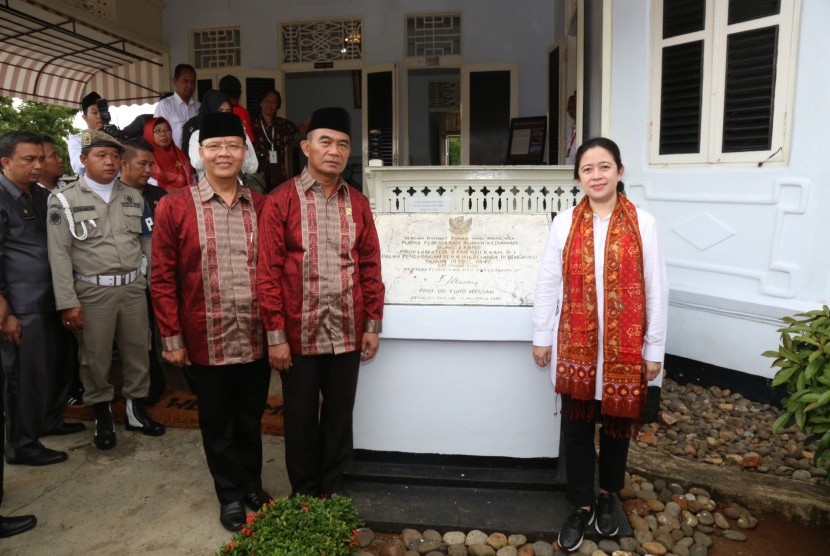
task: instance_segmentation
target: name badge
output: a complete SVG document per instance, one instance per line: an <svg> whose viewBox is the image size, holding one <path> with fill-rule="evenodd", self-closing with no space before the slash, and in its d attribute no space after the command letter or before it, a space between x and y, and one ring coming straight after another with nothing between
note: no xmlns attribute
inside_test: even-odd
<svg viewBox="0 0 830 556"><path fill-rule="evenodd" d="M270 150L269 153L269 163L273 164L277 164L279 163L278 158L278 154L276 150Z"/></svg>

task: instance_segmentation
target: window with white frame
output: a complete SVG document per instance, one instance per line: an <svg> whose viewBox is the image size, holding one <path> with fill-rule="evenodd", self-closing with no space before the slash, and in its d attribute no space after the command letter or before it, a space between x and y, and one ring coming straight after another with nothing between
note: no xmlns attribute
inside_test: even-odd
<svg viewBox="0 0 830 556"><path fill-rule="evenodd" d="M651 162L659 164L674 163L766 162L786 160L791 119L786 117L791 104L796 52L798 0L656 0L654 15L653 85L656 89L652 109Z"/></svg>

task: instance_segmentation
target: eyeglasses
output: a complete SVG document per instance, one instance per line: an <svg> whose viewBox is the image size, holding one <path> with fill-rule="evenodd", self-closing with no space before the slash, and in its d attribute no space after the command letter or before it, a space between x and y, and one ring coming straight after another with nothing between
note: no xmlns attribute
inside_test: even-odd
<svg viewBox="0 0 830 556"><path fill-rule="evenodd" d="M209 143L201 145L203 149L210 153L217 153L223 148L227 150L232 153L237 153L247 146L245 144L235 143L225 144L227 143Z"/></svg>
<svg viewBox="0 0 830 556"><path fill-rule="evenodd" d="M166 134L172 134L172 130L169 128L161 128L159 129L155 129L154 128L153 133L157 135Z"/></svg>

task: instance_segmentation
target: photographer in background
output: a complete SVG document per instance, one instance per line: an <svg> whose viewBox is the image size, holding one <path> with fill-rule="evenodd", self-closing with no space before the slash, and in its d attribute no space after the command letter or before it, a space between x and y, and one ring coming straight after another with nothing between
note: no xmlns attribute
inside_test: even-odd
<svg viewBox="0 0 830 556"><path fill-rule="evenodd" d="M107 101L100 96L97 92L93 91L84 97L81 102L82 117L86 123L88 130L103 131L118 141L124 140L122 131L116 126L112 124ZM68 144L68 150L70 162L73 172L77 175L83 175L86 171L80 160L81 148L81 133L69 137Z"/></svg>

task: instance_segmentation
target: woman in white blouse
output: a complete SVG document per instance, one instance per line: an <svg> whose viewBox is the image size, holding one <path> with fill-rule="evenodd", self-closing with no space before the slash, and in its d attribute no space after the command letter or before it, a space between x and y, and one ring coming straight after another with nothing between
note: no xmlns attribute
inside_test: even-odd
<svg viewBox="0 0 830 556"><path fill-rule="evenodd" d="M575 153L574 177L586 196L580 203L556 216L552 223L535 294L533 356L538 367L550 366L556 393L562 396L562 427L567 476L566 497L575 509L559 530L559 545L566 550L577 550L589 525L603 536L613 536L618 532L617 492L623 488L629 440L636 433L645 403L647 382L656 378L662 367L665 347L668 293L665 266L659 243L655 218L635 206L624 196L623 167L618 146L607 138L594 138L583 143ZM596 463L599 467L599 495L593 493ZM594 446L596 424L600 426L599 457Z"/></svg>

